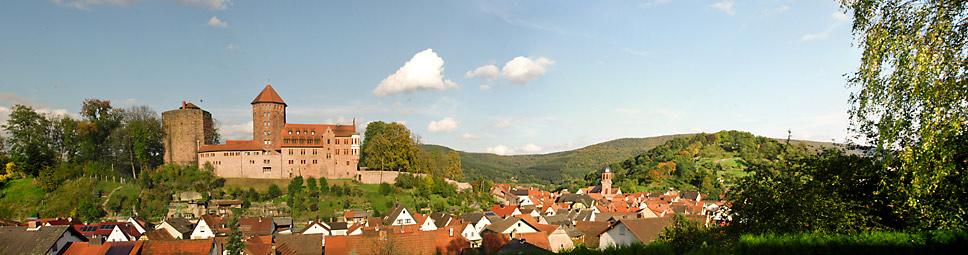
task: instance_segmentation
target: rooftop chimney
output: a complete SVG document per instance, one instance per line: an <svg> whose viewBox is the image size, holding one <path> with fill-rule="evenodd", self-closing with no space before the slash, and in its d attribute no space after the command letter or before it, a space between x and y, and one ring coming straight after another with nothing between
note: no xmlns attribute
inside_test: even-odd
<svg viewBox="0 0 968 255"><path fill-rule="evenodd" d="M187 101L182 101L182 105L181 109L186 109L186 105L187 107L186 102Z"/></svg>

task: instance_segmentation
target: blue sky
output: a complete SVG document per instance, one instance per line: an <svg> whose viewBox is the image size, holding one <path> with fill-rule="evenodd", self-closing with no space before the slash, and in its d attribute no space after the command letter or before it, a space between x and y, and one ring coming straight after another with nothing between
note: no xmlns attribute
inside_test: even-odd
<svg viewBox="0 0 968 255"><path fill-rule="evenodd" d="M844 74L855 71L861 52L851 45L850 20L833 0L803 1L772 0L752 1L719 0L575 1L335 1L121 0L6 1L0 11L0 122L13 104L27 104L46 112L76 114L84 98L110 99L115 106L148 105L160 113L190 101L213 113L226 139L251 139L251 101L269 81L288 104L288 123L349 123L354 117L361 124L376 120L403 122L426 143L439 144L462 150L506 154L545 153L570 149L619 138L738 129L769 137L786 137L788 129L796 140L843 141L848 135L848 95Z"/></svg>

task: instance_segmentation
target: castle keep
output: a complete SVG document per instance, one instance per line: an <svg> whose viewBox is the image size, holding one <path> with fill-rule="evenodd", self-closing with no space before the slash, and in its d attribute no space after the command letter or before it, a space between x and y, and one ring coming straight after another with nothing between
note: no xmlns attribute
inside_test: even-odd
<svg viewBox="0 0 968 255"><path fill-rule="evenodd" d="M190 132L167 132L182 130L199 130L195 125L206 126L192 121L180 121L181 115L168 113L183 111L184 109L172 110L163 114L166 131L171 140L179 142L169 144L166 139L166 162L175 164L196 163L200 165L211 164L215 169L215 175L222 177L239 178L291 178L297 176L334 179L339 178L356 178L358 170L360 136L355 127L355 121L350 125L294 124L286 123L286 109L287 105L271 86L267 85L251 103L253 116L253 140L228 140L223 144L211 144L203 141L211 141L211 115L194 105L193 109L204 112L201 122L207 122L208 127L199 132L201 137L209 137L208 140L194 142L193 147L185 147L196 135Z"/></svg>
<svg viewBox="0 0 968 255"><path fill-rule="evenodd" d="M163 127L165 134L163 141L165 149L164 160L166 164L190 165L198 163L197 150L200 145L212 143L214 131L212 117L210 113L191 103L187 103L183 101L182 105L179 109L167 111L162 113Z"/></svg>

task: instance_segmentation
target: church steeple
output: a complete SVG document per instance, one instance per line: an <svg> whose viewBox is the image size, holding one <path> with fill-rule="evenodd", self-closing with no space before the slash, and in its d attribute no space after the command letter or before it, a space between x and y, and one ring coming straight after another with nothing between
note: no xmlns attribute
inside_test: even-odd
<svg viewBox="0 0 968 255"><path fill-rule="evenodd" d="M602 175L601 187L602 187L601 193L606 194L608 194L612 192L612 186L611 188L612 180L611 182L612 177L612 173L610 171L610 167L606 166Z"/></svg>

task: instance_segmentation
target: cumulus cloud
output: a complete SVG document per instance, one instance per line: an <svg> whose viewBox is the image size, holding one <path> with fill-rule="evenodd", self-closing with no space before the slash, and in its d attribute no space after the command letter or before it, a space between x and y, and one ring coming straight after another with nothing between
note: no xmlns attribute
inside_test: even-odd
<svg viewBox="0 0 968 255"><path fill-rule="evenodd" d="M41 102L32 99L26 98L14 93L6 92L0 92L0 102L5 102L9 105L19 104L20 105L30 106L36 108L47 108L47 105Z"/></svg>
<svg viewBox="0 0 968 255"><path fill-rule="evenodd" d="M498 77L500 73L499 69L494 65L488 65L482 66L472 71L469 71L465 74L465 78L473 78L492 79Z"/></svg>
<svg viewBox="0 0 968 255"><path fill-rule="evenodd" d="M666 3L672 1L670 0L651 0L653 1L649 1L639 4L640 9L641 8L647 8L655 6L661 4Z"/></svg>
<svg viewBox="0 0 968 255"><path fill-rule="evenodd" d="M512 154L515 150L511 149L504 145L498 145L493 147L489 147L485 149L485 152L490 153L501 155L505 155Z"/></svg>
<svg viewBox="0 0 968 255"><path fill-rule="evenodd" d="M464 133L461 137L462 139L469 140L476 140L480 138L481 137L475 134L468 133Z"/></svg>
<svg viewBox="0 0 968 255"><path fill-rule="evenodd" d="M57 4L63 6L71 7L84 10L88 10L93 6L105 5L108 4L122 6L126 6L138 2L138 0L62 0L51 0ZM232 4L231 0L167 0L170 2L177 2L184 5L188 5L211 10L225 10L228 6Z"/></svg>
<svg viewBox="0 0 968 255"><path fill-rule="evenodd" d="M541 57L536 60L521 56L519 56L506 63L502 70L501 76L509 79L511 82L523 85L527 85L528 82L542 75L546 74L545 66L548 65L554 64L555 62L546 58Z"/></svg>
<svg viewBox="0 0 968 255"><path fill-rule="evenodd" d="M240 50L239 46L233 44L229 44L226 46L226 50L233 51L238 51Z"/></svg>
<svg viewBox="0 0 968 255"><path fill-rule="evenodd" d="M475 70L469 71L465 74L465 78L479 78L487 81L491 81L497 78L504 78L515 84L526 85L530 81L535 79L540 76L544 75L547 71L545 66L553 64L556 62L541 56L537 59L533 59L521 56L518 56L507 62L499 71L497 66L493 65L487 65L479 67ZM482 91L491 89L490 85L485 84L479 87Z"/></svg>
<svg viewBox="0 0 968 255"><path fill-rule="evenodd" d="M729 14L730 15L735 15L735 11L733 9L734 5L734 1L732 0L723 0L725 1L718 2L711 5L709 6L711 7L725 12Z"/></svg>
<svg viewBox="0 0 968 255"><path fill-rule="evenodd" d="M495 123L494 126L496 128L506 128L511 126L511 124L510 120L504 119L505 120L501 120Z"/></svg>
<svg viewBox="0 0 968 255"><path fill-rule="evenodd" d="M457 84L449 79L445 80L442 75L444 60L440 57L431 49L427 49L416 54L393 74L381 81L377 87L373 90L373 94L378 97L382 97L389 94L408 93L421 90L443 90L457 87Z"/></svg>
<svg viewBox="0 0 968 255"><path fill-rule="evenodd" d="M543 148L534 144L528 144L517 148L516 150L519 151L530 153L532 153L539 152L543 150Z"/></svg>
<svg viewBox="0 0 968 255"><path fill-rule="evenodd" d="M428 126L428 131L433 133L448 132L452 132L457 130L460 126L460 122L453 119L453 118L447 117L439 121L431 121Z"/></svg>
<svg viewBox="0 0 968 255"><path fill-rule="evenodd" d="M215 16L211 17L213 18L210 18L207 24L209 26L219 28L226 28L228 25L228 23L223 21L219 19Z"/></svg>

